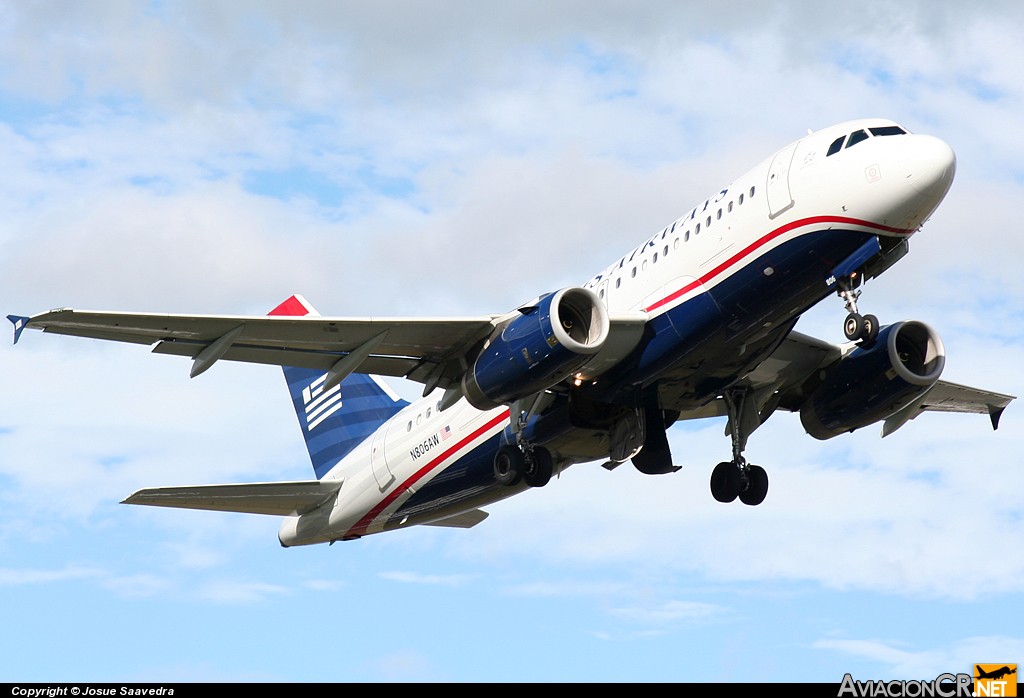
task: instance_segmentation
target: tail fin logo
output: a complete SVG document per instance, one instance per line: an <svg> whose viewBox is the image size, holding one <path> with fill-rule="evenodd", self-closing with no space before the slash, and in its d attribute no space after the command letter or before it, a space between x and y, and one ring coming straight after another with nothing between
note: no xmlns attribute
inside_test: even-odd
<svg viewBox="0 0 1024 698"><path fill-rule="evenodd" d="M306 428L307 432L311 432L333 414L342 408L341 384L336 386L325 392L322 387L327 376L325 374L312 382L309 386L305 387L302 392L305 414Z"/></svg>

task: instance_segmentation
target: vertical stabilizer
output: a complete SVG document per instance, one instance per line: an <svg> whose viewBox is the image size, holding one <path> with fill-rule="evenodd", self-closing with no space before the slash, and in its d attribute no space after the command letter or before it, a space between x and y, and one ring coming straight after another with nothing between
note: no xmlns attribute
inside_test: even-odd
<svg viewBox="0 0 1024 698"><path fill-rule="evenodd" d="M347 376L340 384L324 390L327 373L311 369L284 366L283 370L316 476L321 479L332 467L408 403L400 398L376 377L357 373ZM271 311L270 315L307 316L319 315L302 296L293 296Z"/></svg>

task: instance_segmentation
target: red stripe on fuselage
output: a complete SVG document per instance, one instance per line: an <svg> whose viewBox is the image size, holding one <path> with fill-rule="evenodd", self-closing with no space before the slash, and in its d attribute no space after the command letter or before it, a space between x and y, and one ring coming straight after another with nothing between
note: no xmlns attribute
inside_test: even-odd
<svg viewBox="0 0 1024 698"><path fill-rule="evenodd" d="M346 532L345 537L356 535L364 535L367 528L378 515L414 484L425 476L440 463L449 458L462 448L486 432L499 425L509 418L509 410L504 410L497 416L461 440L419 469L410 477L396 488L357 522L353 527Z"/></svg>
<svg viewBox="0 0 1024 698"><path fill-rule="evenodd" d="M900 229L871 222L842 216L817 216L794 221L778 228L751 244L725 261L703 276L644 309L647 312L651 312L679 298L694 289L710 281L740 260L780 236L800 227L825 223L835 223L867 227L898 235L909 235L913 233L913 229Z"/></svg>

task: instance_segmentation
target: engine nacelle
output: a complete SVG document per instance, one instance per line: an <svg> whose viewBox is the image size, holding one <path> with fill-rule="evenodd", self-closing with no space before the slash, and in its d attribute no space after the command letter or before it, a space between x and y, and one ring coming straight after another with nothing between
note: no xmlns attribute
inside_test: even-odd
<svg viewBox="0 0 1024 698"><path fill-rule="evenodd" d="M940 377L945 361L944 348L940 338L930 327L918 321L904 321L882 328L875 342L868 348L859 347L838 362L802 406L800 412L801 421L808 434L818 439L824 440L885 419L902 409L929 390Z"/></svg>
<svg viewBox="0 0 1024 698"><path fill-rule="evenodd" d="M473 406L481 410L490 409L536 393L554 385L569 377L602 348L609 332L609 320L606 308L594 292L583 288L566 288L540 298L537 303L496 331L486 344L463 378L462 387L464 395Z"/></svg>

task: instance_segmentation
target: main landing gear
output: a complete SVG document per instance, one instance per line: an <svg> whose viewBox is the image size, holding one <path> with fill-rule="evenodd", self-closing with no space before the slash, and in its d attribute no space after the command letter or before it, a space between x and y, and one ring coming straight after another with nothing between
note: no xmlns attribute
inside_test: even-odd
<svg viewBox="0 0 1024 698"><path fill-rule="evenodd" d="M543 487L548 483L553 473L553 460L549 451L542 447L533 447L527 450L517 445L506 444L500 447L494 458L494 475L499 484L506 486L512 486L517 484L521 481L532 487Z"/></svg>
<svg viewBox="0 0 1024 698"><path fill-rule="evenodd" d="M858 310L857 302L862 292L855 289L859 277L856 273L839 280L838 294L843 300L848 313L843 325L844 334L849 341L863 340L866 345L872 343L878 335L879 329L878 317L871 315L861 315Z"/></svg>
<svg viewBox="0 0 1024 698"><path fill-rule="evenodd" d="M764 501L768 490L768 475L762 467L748 463L742 454L745 448L748 436L761 422L749 389L738 388L726 391L723 397L726 403L729 417L728 426L732 443L732 462L720 462L712 472L710 483L712 495L717 501L725 503L731 502L738 498L745 504L755 506Z"/></svg>

